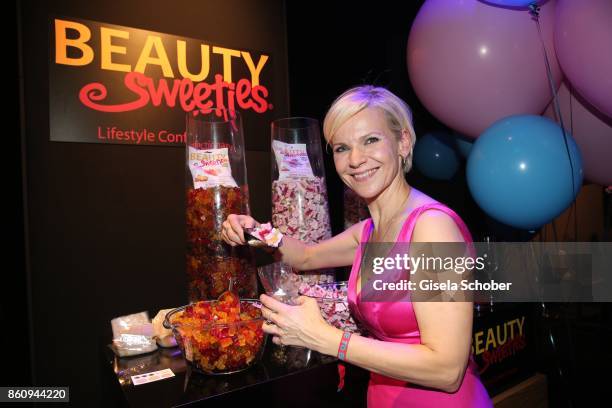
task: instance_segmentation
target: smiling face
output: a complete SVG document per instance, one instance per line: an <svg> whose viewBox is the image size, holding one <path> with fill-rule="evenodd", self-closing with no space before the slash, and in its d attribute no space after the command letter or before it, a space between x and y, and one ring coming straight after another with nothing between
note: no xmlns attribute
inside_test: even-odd
<svg viewBox="0 0 612 408"><path fill-rule="evenodd" d="M339 127L331 142L335 166L338 174L345 184L366 200L375 198L389 186L400 178L403 180L403 172L401 168L401 157L405 157L408 153L404 134L400 139L389 129L384 113L378 108L366 108L353 116Z"/></svg>

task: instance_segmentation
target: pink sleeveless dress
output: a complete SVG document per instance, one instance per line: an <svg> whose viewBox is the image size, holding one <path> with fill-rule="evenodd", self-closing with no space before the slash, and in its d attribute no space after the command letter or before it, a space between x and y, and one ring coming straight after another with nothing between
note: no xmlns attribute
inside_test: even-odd
<svg viewBox="0 0 612 408"><path fill-rule="evenodd" d="M480 380L475 362L470 358L462 384L456 393L447 393L443 391L411 384L371 372L368 388L367 401L369 408L395 407L434 407L438 408L449 407L493 407L486 390ZM356 287L362 255L361 251L362 245L359 244L353 263L349 279L348 300L352 315L364 325L372 336L380 340L408 344L420 344L420 333L416 317L411 302L361 302L361 293L357 296ZM409 215L401 229L398 238L398 242L410 242L417 219L424 211L433 209L443 211L455 220L466 242L471 243L472 239L467 227L456 213L442 204L432 203L417 208ZM360 241L364 245L369 240L373 227L373 223L370 218L365 224Z"/></svg>

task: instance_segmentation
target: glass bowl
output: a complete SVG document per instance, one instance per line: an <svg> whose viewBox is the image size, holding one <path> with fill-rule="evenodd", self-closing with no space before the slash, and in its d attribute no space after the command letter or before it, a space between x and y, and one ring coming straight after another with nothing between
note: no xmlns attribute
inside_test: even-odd
<svg viewBox="0 0 612 408"><path fill-rule="evenodd" d="M235 314L231 316L225 313L214 309L217 300L201 301L177 308L168 313L164 321L164 327L172 330L185 359L193 368L206 374L230 374L247 369L259 361L262 356L267 336L263 331L262 325L265 320L261 314L261 303L254 299L240 299L240 315Z"/></svg>
<svg viewBox="0 0 612 408"><path fill-rule="evenodd" d="M258 274L261 282L266 294L286 304L294 304L294 300L299 296L299 288L302 284L302 276L294 272L292 267L287 264L280 262L277 262L258 267Z"/></svg>

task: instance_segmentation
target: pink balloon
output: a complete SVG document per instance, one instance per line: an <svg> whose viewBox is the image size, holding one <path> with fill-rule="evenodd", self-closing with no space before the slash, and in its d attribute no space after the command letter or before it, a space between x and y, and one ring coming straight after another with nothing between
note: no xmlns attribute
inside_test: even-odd
<svg viewBox="0 0 612 408"><path fill-rule="evenodd" d="M606 186L612 185L612 119L606 117L591 106L578 95L572 95L564 82L558 92L564 127L572 134L581 151L585 178L592 182ZM552 102L547 108L544 115L558 122Z"/></svg>
<svg viewBox="0 0 612 408"><path fill-rule="evenodd" d="M572 84L585 99L607 116L612 117L612 0L560 0L556 10L555 45L560 64L566 76Z"/></svg>
<svg viewBox="0 0 612 408"><path fill-rule="evenodd" d="M472 0L427 0L419 11L410 32L407 50L408 69L411 82L420 100L431 113L448 126L466 135L476 138L495 121L504 117L517 114L540 114L553 97L547 77L543 52L536 25L528 11L496 7ZM550 0L541 7L540 22L553 76L555 87L559 86L562 75L556 59L553 43L553 33L555 1Z"/></svg>

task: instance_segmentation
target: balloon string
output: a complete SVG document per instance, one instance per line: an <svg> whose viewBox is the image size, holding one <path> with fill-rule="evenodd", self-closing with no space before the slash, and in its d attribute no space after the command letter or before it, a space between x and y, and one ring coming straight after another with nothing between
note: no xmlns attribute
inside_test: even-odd
<svg viewBox="0 0 612 408"><path fill-rule="evenodd" d="M554 84L545 45L543 38L539 21L539 6L534 2L529 5L529 11L536 23L540 40L542 47L544 56L548 79L553 96L553 102L556 114L560 124L570 165L571 173L572 191L575 203L576 194L574 182L574 171L566 133L562 118L558 96ZM549 326L549 338L553 353L558 355L557 349L551 328ZM559 376L564 386L566 383L566 378L560 363L557 366ZM552 222L552 227L555 241L559 240L558 239L555 221L554 219ZM570 408L574 405L570 394L568 400ZM541 304L544 308L544 303Z"/></svg>
<svg viewBox="0 0 612 408"><path fill-rule="evenodd" d="M572 85L568 84L569 101L570 127L570 134L574 135L573 116L573 110L572 101L574 97L574 90ZM574 242L578 242L578 220L577 199L574 202L574 207L575 211L574 216L574 232L575 230Z"/></svg>
<svg viewBox="0 0 612 408"><path fill-rule="evenodd" d="M543 37L539 20L539 13L540 7L534 2L529 5L529 12L536 23L539 37L542 46L546 68L548 81L552 92L554 109L560 124L569 161L571 172L572 191L574 199L577 197L576 189L574 177L574 168L569 148L569 144L567 138L567 133L563 122L558 95L555 87L548 57Z"/></svg>

